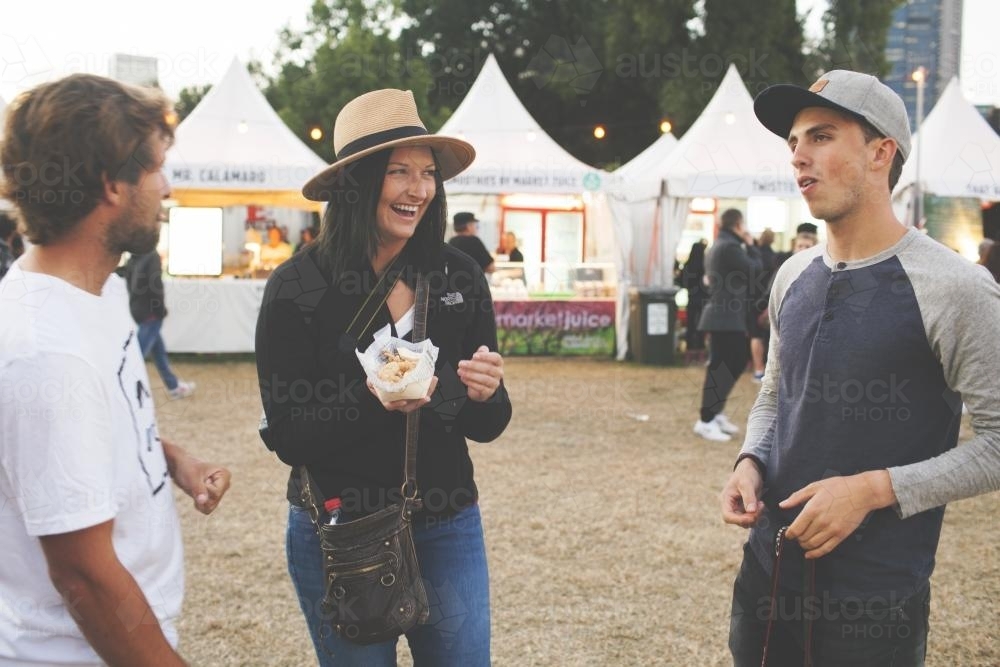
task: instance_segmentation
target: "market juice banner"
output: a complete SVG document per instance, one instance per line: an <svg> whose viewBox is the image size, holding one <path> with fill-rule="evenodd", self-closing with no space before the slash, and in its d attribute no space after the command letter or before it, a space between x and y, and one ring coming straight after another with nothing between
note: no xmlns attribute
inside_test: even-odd
<svg viewBox="0 0 1000 667"><path fill-rule="evenodd" d="M539 300L535 301L494 301L499 351L505 355L613 355L615 350L615 304L614 300L594 301L556 301Z"/></svg>

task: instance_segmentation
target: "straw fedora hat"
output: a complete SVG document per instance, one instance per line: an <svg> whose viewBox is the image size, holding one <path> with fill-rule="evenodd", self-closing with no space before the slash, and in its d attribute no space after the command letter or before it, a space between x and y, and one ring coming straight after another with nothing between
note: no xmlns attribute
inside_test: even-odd
<svg viewBox="0 0 1000 667"><path fill-rule="evenodd" d="M305 198L316 201L329 201L334 193L352 182L345 173L345 167L377 151L400 146L426 146L433 149L443 181L452 178L468 167L475 157L475 151L469 143L456 138L430 134L420 119L412 92L394 89L382 89L363 94L346 104L336 118L333 136L333 145L337 160L307 182L302 191Z"/></svg>

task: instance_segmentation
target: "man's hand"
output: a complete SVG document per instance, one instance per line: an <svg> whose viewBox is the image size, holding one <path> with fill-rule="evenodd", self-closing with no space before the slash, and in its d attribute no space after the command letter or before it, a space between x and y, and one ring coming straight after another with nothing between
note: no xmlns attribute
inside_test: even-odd
<svg viewBox="0 0 1000 667"><path fill-rule="evenodd" d="M758 500L764 483L759 469L753 460L749 458L744 458L739 463L727 482L720 495L723 522L733 524L748 528L756 523L764 509L764 504Z"/></svg>
<svg viewBox="0 0 1000 667"><path fill-rule="evenodd" d="M891 506L896 500L888 470L878 470L847 476L832 477L809 484L779 503L779 508L788 509L804 504L802 511L786 531L786 538L797 540L805 552L805 557L811 559L819 558L829 553L860 526L862 522L871 511Z"/></svg>
<svg viewBox="0 0 1000 667"><path fill-rule="evenodd" d="M192 456L176 445L164 439L161 439L170 474L177 486L193 499L196 509L204 514L209 514L215 509L230 486L231 474L227 469L217 464L204 462Z"/></svg>
<svg viewBox="0 0 1000 667"><path fill-rule="evenodd" d="M498 352L490 352L487 346L481 345L473 355L472 359L459 361L457 372L460 379L466 386L469 399L479 402L484 402L491 398L498 389L503 378L503 358Z"/></svg>

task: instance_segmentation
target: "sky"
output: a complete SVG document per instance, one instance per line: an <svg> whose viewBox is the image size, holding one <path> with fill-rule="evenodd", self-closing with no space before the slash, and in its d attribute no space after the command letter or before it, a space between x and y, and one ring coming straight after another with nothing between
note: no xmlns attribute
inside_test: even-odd
<svg viewBox="0 0 1000 667"><path fill-rule="evenodd" d="M161 87L174 98L182 87L219 81L233 57L269 59L282 26L302 27L313 0L284 0L249 3L230 0L174 0L164 6L130 0L34 0L4 10L0 26L0 96L8 101L21 90L75 71L107 75L109 56L115 52L158 57ZM1000 3L995 0L964 0L963 22L962 87L970 103L1000 105L1000 41L995 39L995 31L1000 22ZM800 11L811 10L806 30L816 35L826 0L797 0ZM158 15L150 8L159 6Z"/></svg>

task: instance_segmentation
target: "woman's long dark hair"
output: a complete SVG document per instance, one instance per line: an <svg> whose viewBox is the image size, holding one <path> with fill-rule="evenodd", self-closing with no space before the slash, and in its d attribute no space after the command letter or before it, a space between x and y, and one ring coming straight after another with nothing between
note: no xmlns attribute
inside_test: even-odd
<svg viewBox="0 0 1000 667"><path fill-rule="evenodd" d="M387 149L365 157L348 166L343 179L345 186L335 192L324 213L316 246L316 259L324 273L337 281L350 267L374 258L379 244L376 216L391 150ZM447 223L447 212L444 186L439 171L435 170L436 193L410 240L406 243L406 252L412 263L422 270L429 270L434 261L440 254Z"/></svg>

